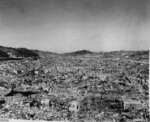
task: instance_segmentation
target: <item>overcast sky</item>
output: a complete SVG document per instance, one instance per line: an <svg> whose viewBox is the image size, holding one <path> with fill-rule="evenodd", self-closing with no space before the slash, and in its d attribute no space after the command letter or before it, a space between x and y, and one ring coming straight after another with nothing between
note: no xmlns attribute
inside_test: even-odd
<svg viewBox="0 0 150 122"><path fill-rule="evenodd" d="M149 48L150 32L150 0L0 0L0 45L6 46L17 47L25 47L31 49L37 49L56 52L67 52L85 49L93 51L103 51L126 50L146 50Z"/></svg>

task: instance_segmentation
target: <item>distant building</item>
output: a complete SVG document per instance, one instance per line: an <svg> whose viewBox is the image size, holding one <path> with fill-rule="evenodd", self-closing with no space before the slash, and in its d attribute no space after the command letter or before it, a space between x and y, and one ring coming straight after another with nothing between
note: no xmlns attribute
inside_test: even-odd
<svg viewBox="0 0 150 122"><path fill-rule="evenodd" d="M38 75L40 73L38 72L40 71L36 70L35 69L34 74Z"/></svg>
<svg viewBox="0 0 150 122"><path fill-rule="evenodd" d="M80 102L75 100L73 101L72 101L68 104L70 104L69 111L75 112L79 112L80 108Z"/></svg>
<svg viewBox="0 0 150 122"><path fill-rule="evenodd" d="M44 70L44 74L45 73L51 72L51 68L45 68Z"/></svg>
<svg viewBox="0 0 150 122"><path fill-rule="evenodd" d="M120 58L116 58L116 60L120 60Z"/></svg>
<svg viewBox="0 0 150 122"><path fill-rule="evenodd" d="M141 101L129 100L131 101L124 101L124 109L129 109L131 107L139 110L140 109L146 108L145 107L146 105Z"/></svg>
<svg viewBox="0 0 150 122"><path fill-rule="evenodd" d="M50 106L49 105L50 100L48 99L42 99L41 102L42 105Z"/></svg>
<svg viewBox="0 0 150 122"><path fill-rule="evenodd" d="M129 57L130 56L125 56L125 59L128 59Z"/></svg>

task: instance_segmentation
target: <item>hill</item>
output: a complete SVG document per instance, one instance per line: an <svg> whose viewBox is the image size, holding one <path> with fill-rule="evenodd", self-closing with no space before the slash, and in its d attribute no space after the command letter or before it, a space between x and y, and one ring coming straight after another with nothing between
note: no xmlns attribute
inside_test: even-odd
<svg viewBox="0 0 150 122"><path fill-rule="evenodd" d="M33 50L33 52L34 52L40 56L41 57L48 57L56 55L60 55L59 54L51 52L38 50Z"/></svg>
<svg viewBox="0 0 150 122"><path fill-rule="evenodd" d="M80 56L89 54L93 54L95 53L88 50L79 50L81 51L77 51L69 53L64 53L64 55L75 56Z"/></svg>
<svg viewBox="0 0 150 122"><path fill-rule="evenodd" d="M16 48L8 47L0 46L0 57L11 58L15 58L22 57L20 58L31 57L39 57L39 55L33 51L25 48Z"/></svg>
<svg viewBox="0 0 150 122"><path fill-rule="evenodd" d="M0 52L0 57L6 58L10 56L9 55L3 51L1 49Z"/></svg>
<svg viewBox="0 0 150 122"><path fill-rule="evenodd" d="M48 57L56 55L60 55L59 54L51 52L38 50L33 50L25 48L16 48L10 47L0 46L0 58L22 58L37 57L35 58L44 57Z"/></svg>

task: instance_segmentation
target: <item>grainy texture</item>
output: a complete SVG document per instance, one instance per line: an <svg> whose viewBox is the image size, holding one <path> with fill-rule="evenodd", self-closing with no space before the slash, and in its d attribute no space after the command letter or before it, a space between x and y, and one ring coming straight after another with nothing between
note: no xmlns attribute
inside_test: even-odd
<svg viewBox="0 0 150 122"><path fill-rule="evenodd" d="M60 54L50 53L44 57L39 54L38 58L32 57L20 57L23 59L17 60L11 60L7 59L0 62L0 106L0 118L7 118L33 120L58 120L81 121L114 121L118 122L125 121L129 122L138 120L149 121L148 105L149 99L148 97L149 93L148 81L149 73L149 68L148 59L149 51L126 51L104 52L97 53L89 51L82 50L80 51L64 54Z"/></svg>

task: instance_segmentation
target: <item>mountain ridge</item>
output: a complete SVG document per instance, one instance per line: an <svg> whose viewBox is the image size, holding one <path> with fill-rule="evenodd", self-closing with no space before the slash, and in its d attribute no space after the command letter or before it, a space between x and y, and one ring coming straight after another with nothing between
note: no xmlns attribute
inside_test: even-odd
<svg viewBox="0 0 150 122"><path fill-rule="evenodd" d="M124 53L124 55L128 55L130 57L136 57L140 55L147 55L149 54L149 50L145 50L133 51L118 51L102 52L95 52L88 50L84 49L82 50L78 50L73 52L63 53L58 53L46 51L39 50L35 49L31 49L23 48L24 47L18 48L2 46L0 44L0 58L21 58L36 57L36 58L38 57L42 57L57 56L55 55L60 56L58 55L63 56L78 56L93 55L94 54L99 55L103 55L107 57L112 57L116 55L121 55L119 54Z"/></svg>
<svg viewBox="0 0 150 122"><path fill-rule="evenodd" d="M68 53L62 53L65 55L78 56L83 55L87 55L94 54L96 52L92 52L88 50L82 49L84 50L80 50Z"/></svg>
<svg viewBox="0 0 150 122"><path fill-rule="evenodd" d="M26 48L16 48L10 47L0 46L0 50L1 54L0 52L0 57L7 58L20 58L35 57L39 57L39 55L33 51Z"/></svg>

